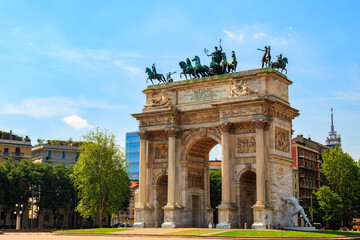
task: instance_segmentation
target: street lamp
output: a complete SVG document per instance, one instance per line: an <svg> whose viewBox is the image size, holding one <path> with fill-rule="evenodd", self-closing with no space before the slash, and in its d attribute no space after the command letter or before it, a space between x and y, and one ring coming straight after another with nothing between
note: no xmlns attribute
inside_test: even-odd
<svg viewBox="0 0 360 240"><path fill-rule="evenodd" d="M16 230L20 230L21 220L21 216L23 212L23 204L15 204L15 209L14 214L17 216L16 221Z"/></svg>

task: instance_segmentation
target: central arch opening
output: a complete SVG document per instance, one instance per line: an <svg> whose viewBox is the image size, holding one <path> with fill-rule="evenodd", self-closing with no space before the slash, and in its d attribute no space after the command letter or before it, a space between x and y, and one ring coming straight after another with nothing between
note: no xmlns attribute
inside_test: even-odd
<svg viewBox="0 0 360 240"><path fill-rule="evenodd" d="M208 227L209 223L216 223L214 220L217 220L217 214L214 215L214 211L221 201L221 162L220 158L221 154L221 148L219 142L212 137L204 136L194 141L188 148L186 155L186 162L188 163L187 174L187 197L189 214L191 215L191 222L189 221L188 227ZM212 151L212 158L216 158L216 164L213 165L211 160L215 160L215 159L209 159L210 153ZM212 182L210 184L210 174Z"/></svg>

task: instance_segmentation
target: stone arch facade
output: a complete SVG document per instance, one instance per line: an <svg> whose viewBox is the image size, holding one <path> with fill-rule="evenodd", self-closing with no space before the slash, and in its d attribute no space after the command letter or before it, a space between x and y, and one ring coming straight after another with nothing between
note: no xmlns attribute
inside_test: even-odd
<svg viewBox="0 0 360 240"><path fill-rule="evenodd" d="M248 71L150 86L142 92L146 95L146 104L141 113L132 115L139 121L140 148L139 197L135 210L135 227L150 227L155 226L170 227L206 227L213 221L209 193L209 166L207 162L209 151L220 142L222 153L222 203L218 206L219 214L219 223L215 223L217 228L243 227L245 220L253 228L265 228L268 223L284 226L289 222L281 216L287 211L280 199L281 194L292 194L292 171L291 144L292 120L298 115L298 111L290 106L287 87L292 83L284 75L272 69L258 69ZM168 176L166 197L167 201L165 206L159 206L158 181L164 173ZM247 190L256 198L254 204L242 192ZM165 102L156 101L160 96L169 100ZM164 217L159 218L159 208L163 209ZM246 204L246 213L241 209ZM247 176L248 182L240 177ZM242 190L246 184L247 188Z"/></svg>

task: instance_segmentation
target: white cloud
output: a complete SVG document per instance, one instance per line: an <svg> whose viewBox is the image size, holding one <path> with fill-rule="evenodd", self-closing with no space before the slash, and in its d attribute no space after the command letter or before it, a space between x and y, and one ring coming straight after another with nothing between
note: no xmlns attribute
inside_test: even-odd
<svg viewBox="0 0 360 240"><path fill-rule="evenodd" d="M142 70L134 66L128 64L124 64L123 61L117 59L127 58L127 60L132 59L144 58L144 56L135 53L127 52L115 52L105 49L86 49L72 48L55 45L52 45L50 51L46 52L46 55L66 61L72 62L80 65L87 68L94 69L104 67L106 68L115 66L119 67L124 70L133 74L138 74L144 72Z"/></svg>
<svg viewBox="0 0 360 240"><path fill-rule="evenodd" d="M17 103L12 103L4 104L2 108L0 108L1 114L18 115L27 115L37 117L43 117L60 116L76 114L82 109L87 108L99 109L112 110L120 109L124 106L118 105L111 105L104 102L97 101L93 101L81 98L52 97L46 98L34 98L26 99L21 102Z"/></svg>
<svg viewBox="0 0 360 240"><path fill-rule="evenodd" d="M254 33L253 38L257 39L258 38L269 36L268 35L262 32L259 33L255 34Z"/></svg>
<svg viewBox="0 0 360 240"><path fill-rule="evenodd" d="M222 31L230 38L234 40L236 40L240 41L244 40L244 35L240 34L238 34L238 35L229 31L225 30Z"/></svg>
<svg viewBox="0 0 360 240"><path fill-rule="evenodd" d="M76 115L71 115L73 116L65 117L62 120L70 126L76 128L83 128L87 127L88 128L92 128L92 126L88 124L86 120Z"/></svg>
<svg viewBox="0 0 360 240"><path fill-rule="evenodd" d="M130 65L123 64L123 62L119 60L117 60L113 62L113 64L123 69L135 74L142 74L145 72L139 68L132 66L128 66Z"/></svg>

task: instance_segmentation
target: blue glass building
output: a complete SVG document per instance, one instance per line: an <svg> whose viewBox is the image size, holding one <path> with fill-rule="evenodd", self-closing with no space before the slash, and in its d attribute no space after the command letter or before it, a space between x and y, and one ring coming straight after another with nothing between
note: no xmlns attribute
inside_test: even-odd
<svg viewBox="0 0 360 240"><path fill-rule="evenodd" d="M140 139L136 132L129 132L131 133L126 133L126 149L127 159L129 163L129 167L128 167L130 179L134 180L138 180L139 178L139 161L140 143Z"/></svg>

